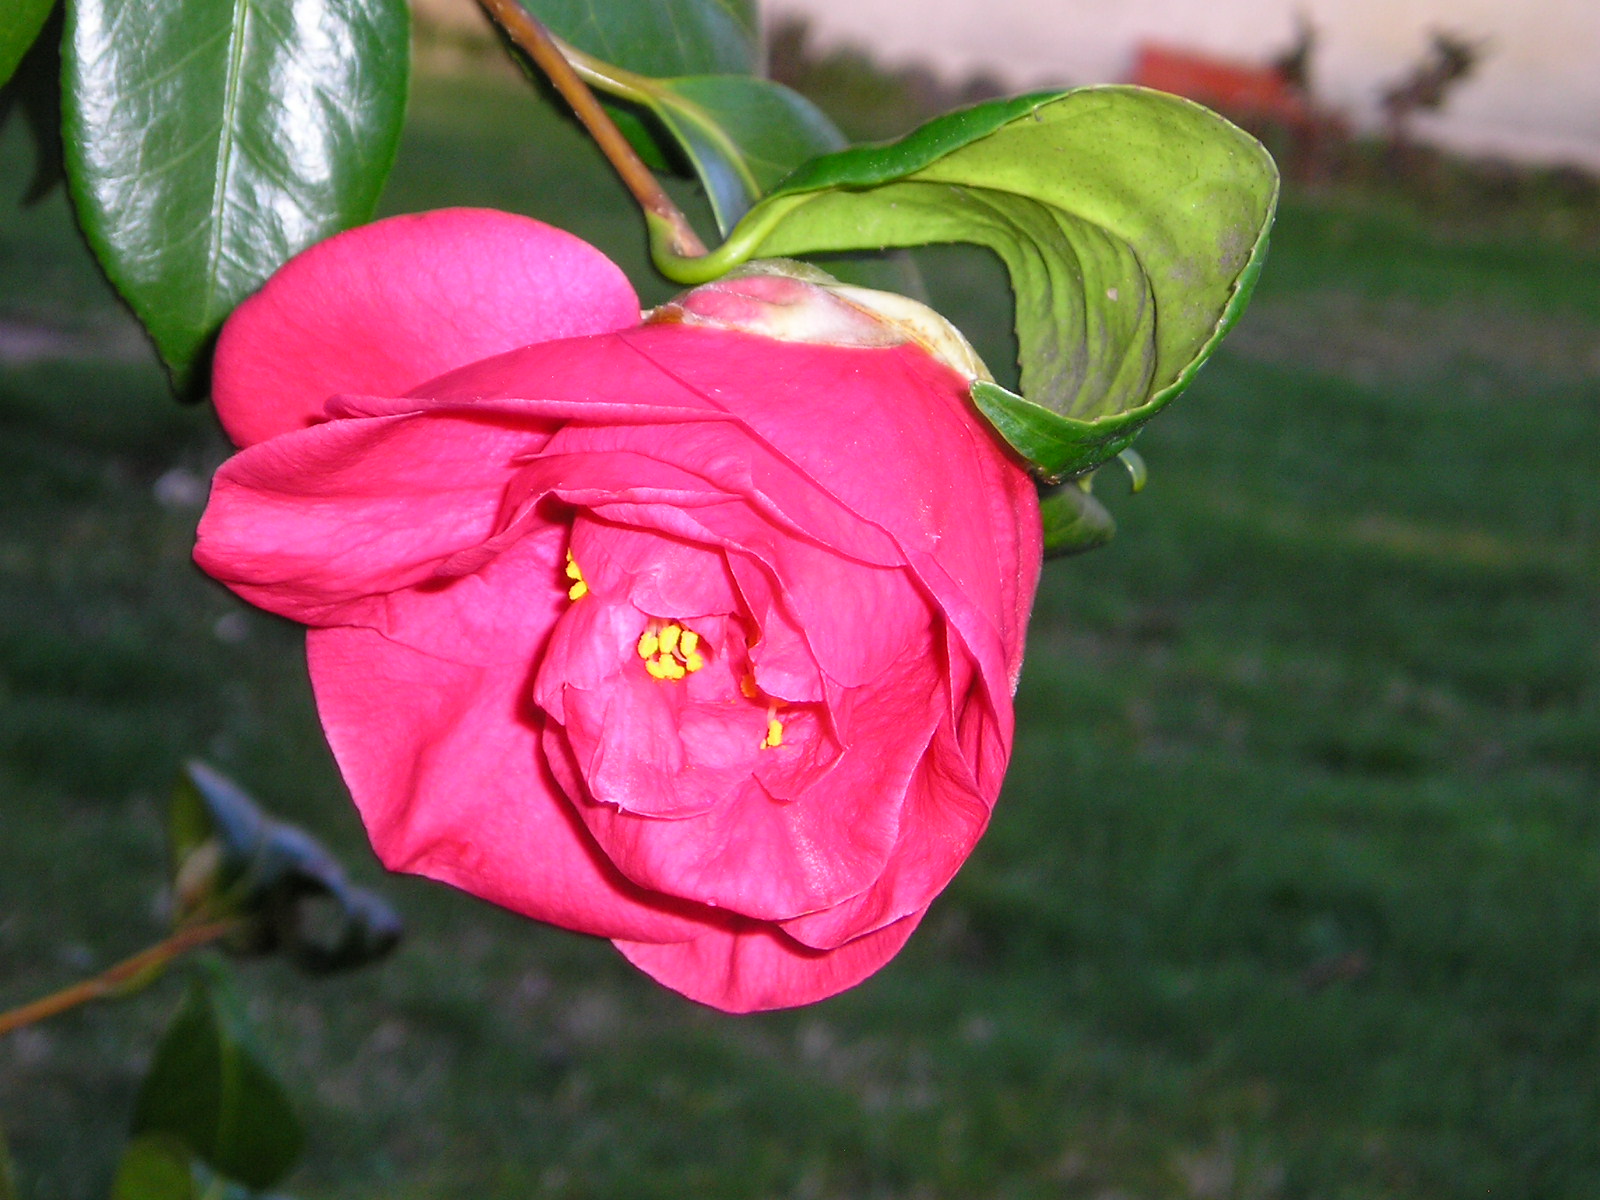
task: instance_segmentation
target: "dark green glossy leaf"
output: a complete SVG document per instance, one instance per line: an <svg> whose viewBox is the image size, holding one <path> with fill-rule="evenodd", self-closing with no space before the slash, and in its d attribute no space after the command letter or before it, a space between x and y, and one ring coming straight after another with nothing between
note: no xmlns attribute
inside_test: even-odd
<svg viewBox="0 0 1600 1200"><path fill-rule="evenodd" d="M24 56L39 35L56 0L0 0L0 86L9 80Z"/></svg>
<svg viewBox="0 0 1600 1200"><path fill-rule="evenodd" d="M184 1140L165 1135L139 1137L129 1143L119 1163L111 1191L111 1200L199 1200L199 1194L191 1167L191 1154Z"/></svg>
<svg viewBox="0 0 1600 1200"><path fill-rule="evenodd" d="M647 76L664 77L705 74L750 74L759 64L759 31L754 0L520 0L524 7L561 38L587 53L626 70Z"/></svg>
<svg viewBox="0 0 1600 1200"><path fill-rule="evenodd" d="M243 916L248 920L230 948L242 953L283 953L303 969L316 973L355 968L379 959L397 946L404 928L398 915L379 895L351 884L338 860L300 828L267 816L240 786L201 762L189 762L175 791L169 815L175 898L180 922Z"/></svg>
<svg viewBox="0 0 1600 1200"><path fill-rule="evenodd" d="M1022 396L980 384L974 398L1005 438L1049 476L1086 472L1126 447L1146 420L1182 391L1242 310L1261 266L1277 194L1277 173L1267 153L1246 134L1199 106L1161 93L1127 87L1098 87L994 102L935 120L896 144L847 150L806 164L748 213L722 247L703 259L677 259L653 229L656 264L670 277L689 284L716 277L749 258L962 241L989 247L1006 263L1015 297Z"/></svg>
<svg viewBox="0 0 1600 1200"><path fill-rule="evenodd" d="M404 0L323 0L310 4L267 3L260 0L76 0L70 8L63 64L64 123L69 181L83 230L111 280L146 326L181 392L194 385L212 336L230 311L288 257L331 233L370 218L397 147L404 111L409 55L409 17Z"/></svg>
<svg viewBox="0 0 1600 1200"><path fill-rule="evenodd" d="M1046 557L1058 557L1082 553L1105 545L1113 539L1116 529L1115 520L1102 504L1076 482L1069 482L1049 490L1039 499Z"/></svg>
<svg viewBox="0 0 1600 1200"><path fill-rule="evenodd" d="M182 1143L193 1155L220 1174L258 1189L271 1186L285 1175L298 1157L302 1142L301 1129L282 1086L263 1061L248 1028L241 1002L220 966L211 963L198 970L182 1008L160 1042L135 1105L132 1133L137 1138L165 1135Z"/></svg>

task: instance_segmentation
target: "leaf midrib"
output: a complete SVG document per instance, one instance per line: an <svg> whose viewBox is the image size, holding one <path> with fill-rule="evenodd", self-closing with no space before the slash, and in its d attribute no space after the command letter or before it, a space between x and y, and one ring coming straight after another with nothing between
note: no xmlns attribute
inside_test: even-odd
<svg viewBox="0 0 1600 1200"><path fill-rule="evenodd" d="M251 0L237 0L234 4L222 117L219 133L218 156L210 208L211 234L207 252L203 313L210 316L216 299L224 234L224 217L235 157L236 117L243 77L245 50L245 33L251 14Z"/></svg>

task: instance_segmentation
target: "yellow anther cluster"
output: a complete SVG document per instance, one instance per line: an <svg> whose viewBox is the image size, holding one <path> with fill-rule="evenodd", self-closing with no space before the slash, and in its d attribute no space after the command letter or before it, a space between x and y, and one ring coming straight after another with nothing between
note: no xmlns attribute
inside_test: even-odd
<svg viewBox="0 0 1600 1200"><path fill-rule="evenodd" d="M637 648L638 654L644 661L647 672L654 678L664 680L677 680L702 668L705 660L698 651L700 639L698 634L674 622L661 625L652 621L640 638Z"/></svg>
<svg viewBox="0 0 1600 1200"><path fill-rule="evenodd" d="M566 553L566 562L564 573L567 578L573 581L568 590L569 600L575 601L587 594L589 590L580 568L575 561L569 547Z"/></svg>

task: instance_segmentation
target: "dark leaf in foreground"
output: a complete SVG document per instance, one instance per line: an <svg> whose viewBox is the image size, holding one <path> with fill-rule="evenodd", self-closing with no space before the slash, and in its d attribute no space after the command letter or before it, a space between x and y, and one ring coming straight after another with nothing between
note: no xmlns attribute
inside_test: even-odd
<svg viewBox="0 0 1600 1200"><path fill-rule="evenodd" d="M284 1176L300 1154L302 1131L282 1086L261 1057L248 1028L241 1001L219 963L202 963L183 1005L159 1045L137 1100L131 1131L135 1138L152 1139L138 1172L164 1186L174 1177L170 1153L164 1161L160 1147L176 1141L221 1175L258 1189L271 1186ZM120 1200L183 1196L182 1192L151 1191L116 1197Z"/></svg>

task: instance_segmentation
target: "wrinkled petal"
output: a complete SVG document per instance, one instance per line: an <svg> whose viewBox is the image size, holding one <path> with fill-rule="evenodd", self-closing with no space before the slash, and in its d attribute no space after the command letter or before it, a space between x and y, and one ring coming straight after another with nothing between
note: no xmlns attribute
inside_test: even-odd
<svg viewBox="0 0 1600 1200"><path fill-rule="evenodd" d="M831 949L923 909L950 882L986 827L994 796L984 797L946 727L934 738L907 787L899 823L899 838L883 870L869 889L835 906L783 922L784 931L802 943L817 949Z"/></svg>
<svg viewBox="0 0 1600 1200"><path fill-rule="evenodd" d="M537 731L523 710L525 664L481 667L444 663L360 627L311 630L307 657L326 734L378 854L387 867L440 880L527 916L600 936L666 941L694 936L700 924L665 900L628 883L598 852L559 791L540 768Z"/></svg>
<svg viewBox="0 0 1600 1200"><path fill-rule="evenodd" d="M838 904L867 889L882 873L899 839L904 793L942 716L943 699L934 685L939 670L927 654L910 654L894 665L878 687L850 690L835 702L840 753L794 800L779 800L751 776L728 798L703 812L667 821L599 802L597 796L576 795L580 815L610 859L629 879L651 890L763 920L787 919ZM762 750L754 739L742 748L753 758L770 757L775 763L807 753L800 726L778 746ZM613 726L630 731L632 715L618 712ZM646 679L642 682L666 690L674 685Z"/></svg>
<svg viewBox="0 0 1600 1200"><path fill-rule="evenodd" d="M972 415L965 381L912 346L816 353L816 347L774 344L745 334L706 329L688 331L699 336L672 336L672 326L647 326L617 335L664 371L741 419L765 442L779 449L806 476L856 514L891 534L910 560L933 563L993 628L983 635L971 621L962 634L1003 648L1001 677L989 683L1007 697L1014 689L1041 557L1042 537L1034 487ZM884 397L916 396L919 404L885 405ZM760 379L760 387L729 387L729 379ZM972 505L982 505L984 519L975 519Z"/></svg>
<svg viewBox="0 0 1600 1200"><path fill-rule="evenodd" d="M213 374L213 397L219 418L237 446L248 446L319 420L327 398L343 392L399 396L446 371L526 344L625 328L639 320L638 300L623 273L597 250L564 231L525 217L482 209L451 209L389 218L339 234L294 257L233 314L219 337Z"/></svg>
<svg viewBox="0 0 1600 1200"><path fill-rule="evenodd" d="M494 532L503 494L525 455L538 449L549 435L535 427L490 423L454 414L338 421L274 438L234 456L219 469L199 528L195 556L201 567L258 606L309 624L323 624L354 600L422 582L452 555L481 543Z"/></svg>

